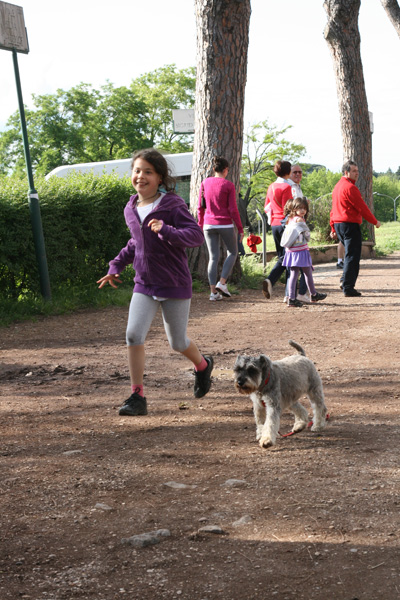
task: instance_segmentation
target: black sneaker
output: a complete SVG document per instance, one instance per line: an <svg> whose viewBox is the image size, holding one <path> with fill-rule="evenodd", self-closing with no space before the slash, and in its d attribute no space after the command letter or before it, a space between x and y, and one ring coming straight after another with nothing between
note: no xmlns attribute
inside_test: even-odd
<svg viewBox="0 0 400 600"><path fill-rule="evenodd" d="M288 307L297 307L299 308L303 306L303 303L300 301L296 299L289 299L288 302Z"/></svg>
<svg viewBox="0 0 400 600"><path fill-rule="evenodd" d="M146 398L142 396L135 391L125 402L123 406L119 410L119 415L126 416L140 416L148 414L147 409L147 405Z"/></svg>
<svg viewBox="0 0 400 600"><path fill-rule="evenodd" d="M208 365L205 370L201 371L195 371L194 396L197 398L201 398L207 394L211 386L211 373L213 369L213 360L212 356L205 357L206 362L207 360Z"/></svg>
<svg viewBox="0 0 400 600"><path fill-rule="evenodd" d="M339 262L336 264L336 268L339 269L343 270L344 266L344 263L343 262Z"/></svg>
<svg viewBox="0 0 400 600"><path fill-rule="evenodd" d="M316 294L311 296L311 301L314 303L323 300L327 297L327 294L316 292Z"/></svg>
<svg viewBox="0 0 400 600"><path fill-rule="evenodd" d="M345 297L359 297L362 295L361 292L360 292L355 289L351 289L344 292L344 294Z"/></svg>
<svg viewBox="0 0 400 600"><path fill-rule="evenodd" d="M263 294L266 299L270 299L272 296L272 285L269 279L268 278L263 281Z"/></svg>

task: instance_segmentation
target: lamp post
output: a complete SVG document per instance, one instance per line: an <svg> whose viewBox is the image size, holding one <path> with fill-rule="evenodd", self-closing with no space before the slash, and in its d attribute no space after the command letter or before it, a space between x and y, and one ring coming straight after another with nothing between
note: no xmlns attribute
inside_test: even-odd
<svg viewBox="0 0 400 600"><path fill-rule="evenodd" d="M45 300L51 300L51 292L46 253L42 225L39 200L38 194L34 186L25 115L19 72L17 54L19 52L28 54L29 48L22 7L0 1L0 49L12 51L20 117L29 188L28 198L34 244L39 274L41 293Z"/></svg>
<svg viewBox="0 0 400 600"><path fill-rule="evenodd" d="M384 194L377 192L373 192L373 195L378 195L384 197L390 198L393 202L394 206L394 219L395 223L397 219L396 210L396 202L399 197L400 199L400 194L394 198L386 194Z"/></svg>

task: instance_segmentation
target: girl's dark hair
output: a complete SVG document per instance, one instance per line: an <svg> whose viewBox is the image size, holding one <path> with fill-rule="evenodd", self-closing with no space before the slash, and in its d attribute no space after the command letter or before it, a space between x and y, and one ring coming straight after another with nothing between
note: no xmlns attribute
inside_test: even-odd
<svg viewBox="0 0 400 600"><path fill-rule="evenodd" d="M131 166L132 170L133 170L135 159L141 158L151 164L154 168L157 174L161 176L162 182L160 185L167 191L171 191L175 189L176 181L174 177L172 176L171 171L165 158L160 152L151 148L149 149L144 149L135 151L132 157Z"/></svg>
<svg viewBox="0 0 400 600"><path fill-rule="evenodd" d="M287 161L284 161L278 160L275 164L273 169L275 173L278 177L283 177L286 175L290 174L291 170L291 163Z"/></svg>
<svg viewBox="0 0 400 600"><path fill-rule="evenodd" d="M303 216L306 221L309 213L309 203L307 197L297 197L299 198L289 200L284 207L284 214L290 218L294 217L296 215L296 211L303 207L306 211L306 214Z"/></svg>
<svg viewBox="0 0 400 600"><path fill-rule="evenodd" d="M223 172L226 168L229 168L229 163L224 157L220 156L215 156L213 159L213 167L214 171L219 173Z"/></svg>

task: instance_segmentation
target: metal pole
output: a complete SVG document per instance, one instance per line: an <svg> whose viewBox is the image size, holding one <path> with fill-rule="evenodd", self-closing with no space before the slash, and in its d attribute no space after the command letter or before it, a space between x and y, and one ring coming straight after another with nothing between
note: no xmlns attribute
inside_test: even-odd
<svg viewBox="0 0 400 600"><path fill-rule="evenodd" d="M262 225L262 233L263 251L262 256L263 254L263 267L265 271L265 269L267 264L267 260L266 239L266 217L265 213L262 213L257 207L256 209L257 214L260 218Z"/></svg>
<svg viewBox="0 0 400 600"><path fill-rule="evenodd" d="M399 200L400 196L399 194L394 200L394 221L398 220L397 219L396 204L396 202L398 198Z"/></svg>
<svg viewBox="0 0 400 600"><path fill-rule="evenodd" d="M51 300L51 291L46 254L42 224L38 194L34 186L26 123L19 73L17 54L15 49L12 51L18 99L20 116L25 158L29 185L28 199L35 250L39 273L41 293L45 300Z"/></svg>

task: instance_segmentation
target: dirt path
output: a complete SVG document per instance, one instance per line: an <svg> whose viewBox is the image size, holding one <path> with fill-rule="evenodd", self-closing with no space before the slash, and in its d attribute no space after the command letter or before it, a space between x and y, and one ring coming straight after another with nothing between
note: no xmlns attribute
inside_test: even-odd
<svg viewBox="0 0 400 600"><path fill-rule="evenodd" d="M358 286L363 298L345 299L338 289L339 273L334 264L316 266L317 288L330 294L326 302L303 309L288 309L282 304L283 286L268 303L258 291L245 291L229 300L211 304L206 294L194 296L189 333L205 352L213 353L216 365L211 393L199 402L192 398L193 377L189 363L169 350L159 317L149 336L146 387L150 415L134 419L118 417L118 408L129 392L124 342L127 308L112 308L19 324L0 331L1 449L0 598L16 600L128 599L240 600L274 598L281 600L392 600L400 597L399 508L399 360L400 252L387 258L363 261ZM291 354L288 339L301 343L321 373L331 420L322 435L307 431L279 440L275 448L263 451L256 442L250 400L237 394L232 384L232 369L237 353L257 354L263 352L275 359ZM158 530L169 530L152 537L157 544L142 547L129 545L121 540ZM282 416L281 431L291 430L291 415ZM215 533L201 529L213 525Z"/></svg>

